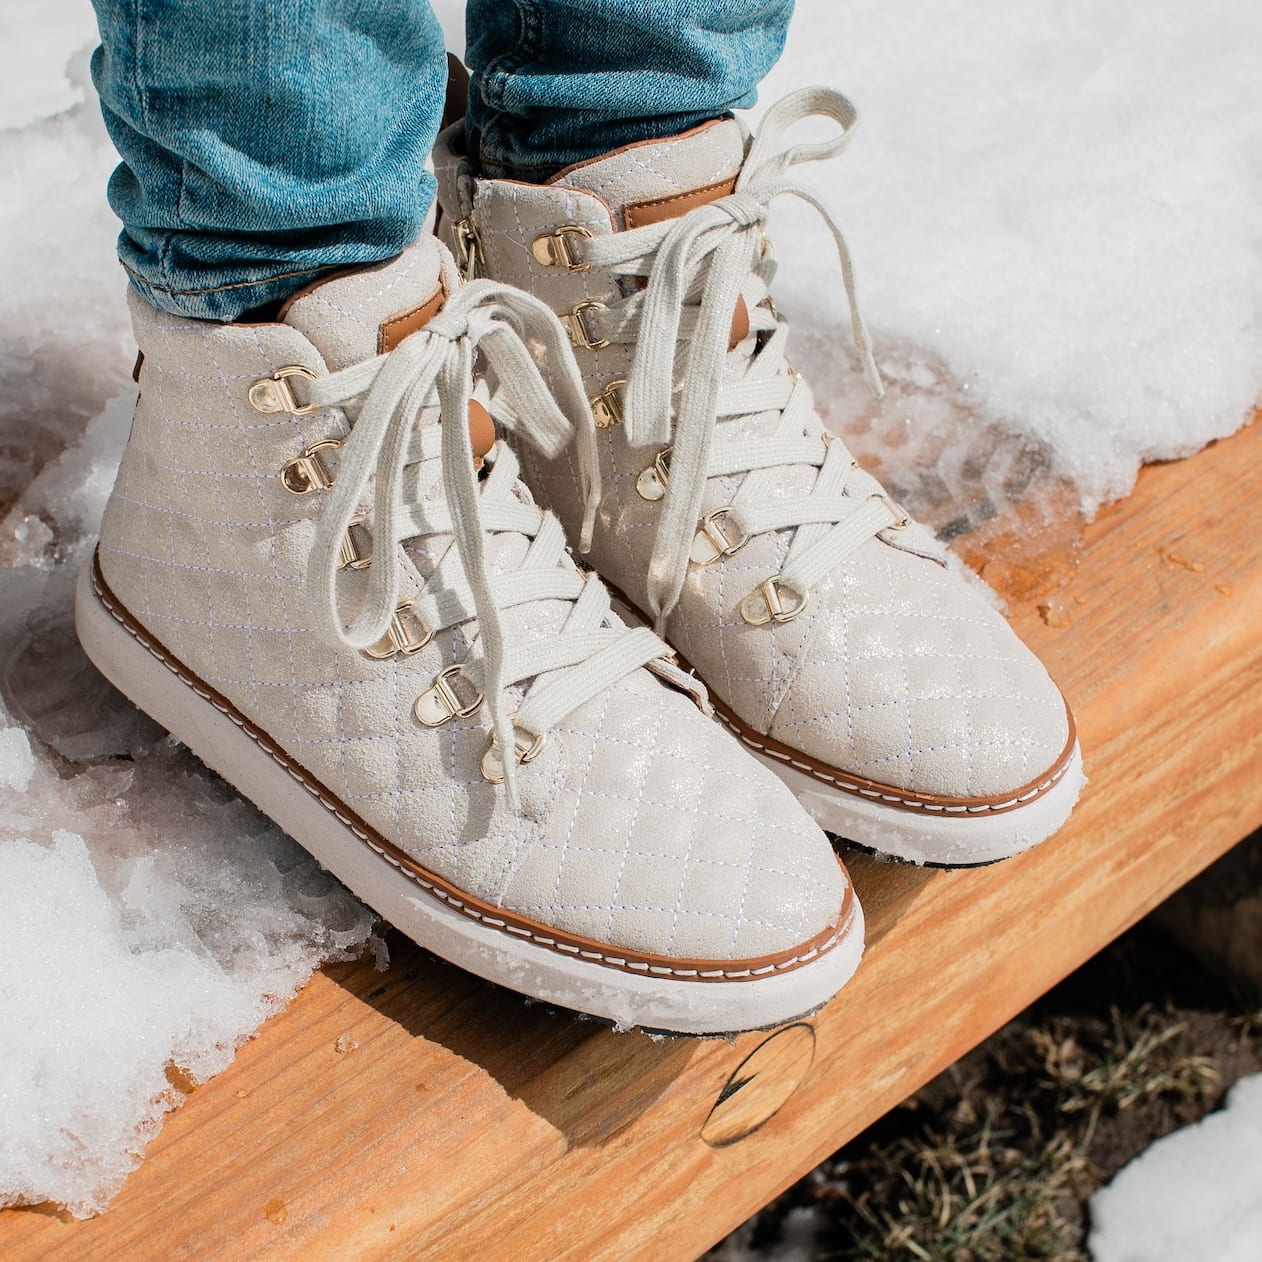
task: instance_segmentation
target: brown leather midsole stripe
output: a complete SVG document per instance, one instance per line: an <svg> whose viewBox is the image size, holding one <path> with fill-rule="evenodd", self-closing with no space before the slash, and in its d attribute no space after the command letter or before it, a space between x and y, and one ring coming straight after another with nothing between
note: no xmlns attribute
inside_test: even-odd
<svg viewBox="0 0 1262 1262"><path fill-rule="evenodd" d="M685 959L619 950L589 939L559 931L484 902L464 892L423 867L370 826L278 745L276 741L188 668L138 623L112 592L104 578L98 552L93 557L92 580L95 593L108 613L144 648L182 682L231 721L362 842L427 893L467 917L509 935L566 956L635 974L687 981L723 982L754 981L802 967L824 954L845 936L854 919L854 898L849 876L837 923L796 948L781 953L735 961Z"/></svg>
<svg viewBox="0 0 1262 1262"><path fill-rule="evenodd" d="M1009 793L990 797L966 798L930 795L892 787L832 768L749 727L720 699L711 693L710 700L723 723L748 746L825 784L861 798L904 810L937 816L993 816L1022 808L1050 791L1061 779L1069 767L1076 740L1076 731L1072 714L1066 705L1068 740L1056 762L1043 776Z"/></svg>
<svg viewBox="0 0 1262 1262"><path fill-rule="evenodd" d="M1062 778L1070 765L1077 738L1074 718L1064 697L1068 734L1064 748L1051 768L1034 780L1008 793L984 797L953 797L920 793L887 785L827 765L802 752L757 731L746 723L715 692L696 668L672 645L681 667L706 684L710 702L722 722L746 745L827 785L857 797L894 808L934 816L991 816L1022 808L1051 790ZM606 588L648 626L652 623L619 589L605 580Z"/></svg>

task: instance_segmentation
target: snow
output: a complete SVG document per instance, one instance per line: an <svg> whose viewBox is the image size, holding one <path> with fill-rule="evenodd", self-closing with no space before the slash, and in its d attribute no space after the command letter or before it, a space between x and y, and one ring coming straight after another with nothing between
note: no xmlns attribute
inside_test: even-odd
<svg viewBox="0 0 1262 1262"><path fill-rule="evenodd" d="M40 821L35 841L22 839L8 819L0 831L0 912L7 930L0 987L6 1021L0 1027L0 1111L0 1201L9 1204L56 1200L80 1214L103 1209L183 1091L176 1082L199 1083L226 1068L239 1044L293 995L320 959L342 957L365 938L371 918L284 838L186 763L167 754L134 771L102 765L79 774L70 790L49 789L36 815L80 814L82 834Z"/></svg>
<svg viewBox="0 0 1262 1262"><path fill-rule="evenodd" d="M0 1205L54 1201L81 1215L104 1209L186 1087L218 1074L265 1019L284 1005L322 962L357 955L373 933L374 918L291 842L128 705L88 664L75 641L71 616L73 577L99 522L135 404L122 280L112 249L117 229L102 194L113 160L88 84L87 57L94 36L90 6L61 3L32 9L6 5L0 26L0 139L6 174L0 209L0 619L0 919L7 931L0 967Z"/></svg>
<svg viewBox="0 0 1262 1262"><path fill-rule="evenodd" d="M296 846L130 706L89 667L74 638L70 609L74 562L85 552L79 537L54 516L65 564L0 569L0 787L0 919L7 933L0 971L0 1205L56 1201L80 1215L103 1209L187 1084L196 1084L222 1070L267 1016L280 1009L324 960L351 958L370 940L375 919ZM100 467L69 458L70 482L43 481L51 502L68 501L74 487L91 489Z"/></svg>
<svg viewBox="0 0 1262 1262"><path fill-rule="evenodd" d="M373 933L374 918L296 846L130 706L91 669L75 642L71 618L72 578L84 545L54 517L66 564L0 569L0 787L0 916L7 938L0 965L0 1205L56 1201L80 1215L103 1209L186 1084L203 1081L229 1064L236 1048L296 992L322 961L355 956ZM69 459L72 480L56 488L45 479L52 503L67 500L73 487L91 486L100 469Z"/></svg>
<svg viewBox="0 0 1262 1262"><path fill-rule="evenodd" d="M887 468L903 464L895 489L913 508L939 502L978 468L996 506L1036 475L1070 478L1087 508L1128 488L1140 460L1183 454L1240 425L1262 392L1262 243L1255 209L1262 197L1262 111L1251 107L1262 10L1241 3L1110 0L993 4L800 0L786 55L762 92L762 107L806 80L828 80L853 95L865 120L848 155L832 167L809 171L847 232L856 258L861 299L891 391L876 407L835 347L846 342L844 308L819 227L787 210L777 226L785 309L802 314L793 353L834 421ZM103 188L114 160L93 100L86 65L95 29L83 0L49 0L0 15L0 488L0 904L9 939L0 961L0 1204L52 1200L84 1214L104 1207L188 1083L211 1077L321 962L363 949L373 918L298 849L115 694L78 651L70 616L73 573L87 552L130 421L132 346ZM459 50L462 7L444 0L438 10Z"/></svg>
<svg viewBox="0 0 1262 1262"><path fill-rule="evenodd" d="M839 426L864 409L885 445L903 442L905 421L921 431L917 447L934 462L946 461L988 424L1018 452L1040 451L1053 473L1073 480L1087 511L1129 490L1140 462L1185 455L1239 427L1262 397L1262 111L1256 103L1256 50L1262 46L1262 7L1229 0L1190 5L1174 0L1025 0L983 4L960 0L847 0L799 0L785 55L760 92L761 108L804 82L831 82L856 101L861 121L849 151L836 163L798 169L825 194L855 256L861 306L876 342L878 362L895 386L885 407L868 408L858 374L842 372L829 353L845 325L827 241L806 213L786 213L774 239L786 264L783 309L812 315L801 327L802 363Z"/></svg>
<svg viewBox="0 0 1262 1262"><path fill-rule="evenodd" d="M27 733L18 726L0 728L0 787L21 793L26 791L35 773L36 764Z"/></svg>
<svg viewBox="0 0 1262 1262"><path fill-rule="evenodd" d="M96 41L96 29L89 6L63 3L38 5L9 5L0 25L0 39L12 63L0 77L0 128L21 127L33 120L50 117L85 101L85 80L67 72L68 53L89 49Z"/></svg>
<svg viewBox="0 0 1262 1262"><path fill-rule="evenodd" d="M795 1206L786 1213L775 1244L756 1247L752 1244L753 1220L747 1222L726 1238L707 1255L709 1262L813 1262L831 1254L825 1243L831 1223L826 1214L814 1206Z"/></svg>
<svg viewBox="0 0 1262 1262"><path fill-rule="evenodd" d="M1262 1257L1262 1164L1259 1160L1259 1139L1262 1135L1262 1074L1240 1080L1228 1095L1225 1109L1154 1143L1093 1197L1090 1204L1092 1229L1088 1244L1094 1262L1258 1262Z"/></svg>

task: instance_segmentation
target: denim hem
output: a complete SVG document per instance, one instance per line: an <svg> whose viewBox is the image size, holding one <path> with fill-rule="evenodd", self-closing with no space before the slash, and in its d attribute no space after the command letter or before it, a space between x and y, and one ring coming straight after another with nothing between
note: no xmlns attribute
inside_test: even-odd
<svg viewBox="0 0 1262 1262"><path fill-rule="evenodd" d="M182 317L228 323L236 321L247 311L266 304L287 299L320 273L336 268L338 264L332 263L257 279L201 288L177 289L150 281L123 263L131 285L154 308Z"/></svg>
<svg viewBox="0 0 1262 1262"><path fill-rule="evenodd" d="M427 0L366 3L361 0L94 0L102 40L91 61L106 126L122 160L109 181L109 204L124 224L118 251L136 292L157 308L193 318L232 320L252 308L284 298L326 269L368 263L398 255L418 234L434 183L424 166L439 124L447 70L441 29Z"/></svg>
<svg viewBox="0 0 1262 1262"><path fill-rule="evenodd" d="M476 155L486 176L540 182L573 164L592 160L630 143L668 138L708 119L754 103L757 84L781 52L794 0L655 0L649 5L628 5L625 0L468 0L466 23L471 80L466 131L469 153Z"/></svg>
<svg viewBox="0 0 1262 1262"><path fill-rule="evenodd" d="M523 182L541 184L570 167L600 159L629 144L648 143L672 138L708 122L733 117L732 108L721 107L716 110L704 109L692 112L664 114L656 117L619 120L615 133L601 137L598 146L573 144L564 150L548 153L546 161L530 162L522 144L504 145L494 129L495 122L511 116L494 114L488 115L487 130L480 134L478 149L478 168L483 178L519 180ZM501 135L510 135L505 128Z"/></svg>
<svg viewBox="0 0 1262 1262"><path fill-rule="evenodd" d="M478 164L479 173L483 178L517 180L526 183L543 184L558 172L573 164L569 162L558 165L552 162L538 164L524 165L519 163L499 162L487 157L484 149L479 153Z"/></svg>

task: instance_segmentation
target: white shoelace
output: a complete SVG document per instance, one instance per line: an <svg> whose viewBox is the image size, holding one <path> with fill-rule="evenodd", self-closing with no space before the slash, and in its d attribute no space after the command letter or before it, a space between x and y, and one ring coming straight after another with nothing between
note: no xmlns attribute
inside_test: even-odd
<svg viewBox="0 0 1262 1262"><path fill-rule="evenodd" d="M812 395L784 361L787 326L770 303L768 286L776 268L763 232L771 201L784 194L801 199L817 210L833 235L849 306L855 343L873 390L879 396L883 389L856 301L850 256L841 231L812 191L787 177L793 165L836 157L848 143L858 117L851 101L831 89L809 86L779 101L765 116L732 193L677 218L584 242L584 262L622 277L647 279L647 283L600 316L600 335L612 342L634 343L637 350L624 394L624 414L629 442L670 446L669 468L648 576L649 603L659 635L681 596L708 478L748 474L716 526L707 518L713 550L732 552L756 534L790 528L795 530L785 563L766 591L767 614L779 590L790 589L803 604L811 587L868 538L906 525L906 519L873 478L858 469L843 443L810 435ZM742 297L758 344L738 381L723 383L733 312ZM779 148L785 130L807 117L824 117L839 124L841 131L826 142ZM792 499L770 494L779 469L791 464L819 468L811 493ZM772 436L744 437L738 425L715 424L776 409L782 414Z"/></svg>
<svg viewBox="0 0 1262 1262"><path fill-rule="evenodd" d="M485 698L511 804L519 810L514 770L520 753L573 710L640 666L670 652L667 646L645 628L629 629L610 617L609 597L600 581L588 581L566 556L562 527L517 492L517 461L505 444L498 443L487 476L478 478L468 423L475 360L480 353L497 386L490 410L506 426L555 456L577 428L584 465L597 477L589 409L571 349L550 310L524 292L485 280L462 285L428 324L391 351L311 382L308 395L315 407L358 406L318 528L308 573L308 594L328 639L356 650L370 649L385 636L400 606L401 573L414 574L420 589L407 595L408 616L431 634L476 618L482 658L466 672ZM347 533L361 520L372 530L374 558L362 605L348 624L343 618L337 582ZM500 614L506 609L545 599L573 602L561 631L506 649ZM510 574L492 574L487 567L486 536L495 532L514 532L532 539L522 564ZM428 536L455 537L426 582L402 559L399 544ZM557 385L554 399L526 344L527 337L543 346ZM507 712L505 689L532 679L515 714ZM371 493L371 514L361 515Z"/></svg>

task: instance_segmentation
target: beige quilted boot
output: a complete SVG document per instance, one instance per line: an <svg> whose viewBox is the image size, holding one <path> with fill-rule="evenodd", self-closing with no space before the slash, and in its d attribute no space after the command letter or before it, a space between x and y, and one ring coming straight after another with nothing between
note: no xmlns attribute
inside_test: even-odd
<svg viewBox="0 0 1262 1262"><path fill-rule="evenodd" d="M785 362L787 327L767 292L775 264L763 230L768 203L786 192L812 201L832 229L848 294L851 269L843 240L822 207L792 178L794 164L839 153L855 120L846 98L818 87L797 92L770 110L755 140L733 119L716 120L671 139L636 144L561 172L544 185L481 178L460 149L460 126L441 134L435 153L443 231L472 272L521 286L557 311L573 342L596 417L596 469L580 444L554 458L528 451L523 457L530 486L564 523L574 544L591 542L589 561L706 681L722 720L790 785L825 829L882 853L919 863L972 866L1012 855L1047 837L1067 819L1083 780L1073 723L1059 690L1001 617L947 570L938 541L908 517L821 424L808 387ZM828 118L841 130L832 142L786 150L782 131L811 114ZM851 295L857 345L875 380L876 373Z"/></svg>
<svg viewBox="0 0 1262 1262"><path fill-rule="evenodd" d="M176 318L131 300L142 360L139 406L95 556L81 574L76 621L87 654L117 686L262 808L359 895L417 942L470 971L527 994L629 1026L708 1034L776 1024L823 1004L854 971L862 946L862 915L827 839L782 784L710 718L703 690L674 664L653 632L619 623L598 580L571 562L558 521L535 507L490 416L554 455L589 417L562 329L536 300L489 282L462 286L447 251L428 238L392 262L328 279L299 295L276 324L222 325ZM547 356L557 386L548 392L524 339Z"/></svg>

